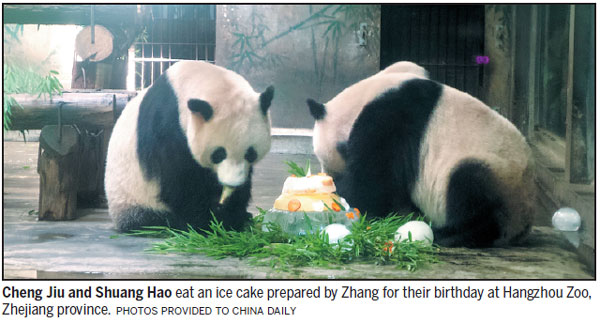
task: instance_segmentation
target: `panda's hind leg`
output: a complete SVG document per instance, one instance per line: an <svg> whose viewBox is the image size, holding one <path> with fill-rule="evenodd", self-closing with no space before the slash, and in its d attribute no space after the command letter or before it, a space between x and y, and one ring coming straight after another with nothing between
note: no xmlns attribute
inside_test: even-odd
<svg viewBox="0 0 600 323"><path fill-rule="evenodd" d="M444 246L489 247L501 236L501 223L504 223L503 219L506 215L504 207L494 174L486 164L478 160L470 159L461 162L451 173L449 180L446 198L446 226L434 231L436 243Z"/></svg>
<svg viewBox="0 0 600 323"><path fill-rule="evenodd" d="M152 209L140 206L132 206L122 210L117 214L113 215L116 230L120 232L129 232L135 230L140 230L145 227L156 226L165 226L178 229L185 229L185 223L184 223L173 216L170 212L154 210Z"/></svg>

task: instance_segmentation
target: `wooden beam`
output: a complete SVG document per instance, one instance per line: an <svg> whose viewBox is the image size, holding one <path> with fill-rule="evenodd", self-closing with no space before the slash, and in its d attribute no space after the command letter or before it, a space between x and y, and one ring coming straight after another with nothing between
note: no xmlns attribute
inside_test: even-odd
<svg viewBox="0 0 600 323"><path fill-rule="evenodd" d="M84 127L91 126L108 128L112 126L129 100L135 95L135 92L118 91L116 92L76 92L66 92L59 96L57 94L50 99L27 94L15 94L11 95L23 108L12 107L11 112L12 130L41 129L44 125L58 124L58 109L62 104L62 124L76 124Z"/></svg>
<svg viewBox="0 0 600 323"><path fill-rule="evenodd" d="M571 181L571 171L572 161L571 159L573 146L572 142L573 138L573 87L574 49L575 14L575 5L570 5L569 10L569 22L568 29L569 27L567 69L566 100L566 143L565 166L565 179L569 184Z"/></svg>
<svg viewBox="0 0 600 323"><path fill-rule="evenodd" d="M533 138L534 134L535 118L535 114L537 94L537 67L536 65L539 61L539 55L540 51L538 39L539 35L538 28L538 5L531 5L531 19L529 60L529 71L528 100L527 133L526 137L530 140Z"/></svg>
<svg viewBox="0 0 600 323"><path fill-rule="evenodd" d="M504 116L512 122L512 123L516 123L515 120L516 99L514 93L515 84L516 50L516 34L517 22L516 24L517 16L516 12L517 10L517 5L512 5L508 7L512 8L511 9L509 14L511 15L510 22L510 31L509 35L510 39L510 55L509 59L510 63L509 69L510 73L509 78L509 86L508 91L509 105L507 111L508 115Z"/></svg>
<svg viewBox="0 0 600 323"><path fill-rule="evenodd" d="M27 5L14 4L10 5L3 5L3 24L63 24L90 25L91 17L90 5ZM140 20L137 5L95 5L94 10L94 16L95 23L107 26L119 26L125 24L137 24Z"/></svg>

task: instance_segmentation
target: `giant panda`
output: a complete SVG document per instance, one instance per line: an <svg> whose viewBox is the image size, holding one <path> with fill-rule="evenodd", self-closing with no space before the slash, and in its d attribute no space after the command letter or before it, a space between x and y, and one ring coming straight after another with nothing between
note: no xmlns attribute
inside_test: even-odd
<svg viewBox="0 0 600 323"><path fill-rule="evenodd" d="M227 229L241 230L251 215L246 210L250 197L252 166L270 150L270 120L268 112L274 93L272 85L263 93L256 93L247 81L239 75L222 67L199 61L180 61L168 68L151 86L129 102L115 124L108 146L105 177L105 188L110 215L118 231L125 232L149 226L168 226L179 229L186 229L188 225L198 229L207 228L214 215Z"/></svg>
<svg viewBox="0 0 600 323"><path fill-rule="evenodd" d="M469 94L428 79L424 69L415 69L416 63L402 62L346 88L324 105L308 98L309 109L315 120L313 139L314 149L324 171L333 175L340 193L349 203L372 216L385 216L393 212L419 211L430 220L435 236L435 242L444 246L486 247L522 242L530 230L534 197L533 163L530 149L525 139L512 123Z"/></svg>

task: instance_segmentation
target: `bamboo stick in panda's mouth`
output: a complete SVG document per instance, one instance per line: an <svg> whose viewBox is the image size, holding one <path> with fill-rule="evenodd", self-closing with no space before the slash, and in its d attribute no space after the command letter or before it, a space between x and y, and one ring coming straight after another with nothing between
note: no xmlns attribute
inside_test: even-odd
<svg viewBox="0 0 600 323"><path fill-rule="evenodd" d="M234 192L235 188L233 187L228 186L224 185L219 203L220 204L222 205L229 196Z"/></svg>

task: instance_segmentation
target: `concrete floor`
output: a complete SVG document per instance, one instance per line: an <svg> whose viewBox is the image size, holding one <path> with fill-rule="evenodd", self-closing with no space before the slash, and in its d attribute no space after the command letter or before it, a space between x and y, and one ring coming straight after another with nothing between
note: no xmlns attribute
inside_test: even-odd
<svg viewBox="0 0 600 323"><path fill-rule="evenodd" d="M37 222L39 179L36 169L38 143L4 142L3 205L3 275L5 279L110 279L117 278L140 279L216 279L220 278L241 279L285 278L350 279L593 279L595 272L581 263L571 244L559 233L548 227L535 227L531 236L524 245L510 248L476 249L472 250L463 248L443 249L439 256L441 262L413 272L399 270L392 266L381 266L362 264L354 264L327 269L319 268L299 268L290 272L278 272L266 267L257 267L249 265L246 260L232 259L215 260L200 255L154 254L143 251L156 239L133 237L112 238L115 234L106 209L80 209L81 217L74 221L56 222ZM283 160L292 160L303 164L310 156L314 171L318 171L318 162L314 156L271 153L255 167L253 198L249 210L256 214L256 206L268 209L279 194L287 173Z"/></svg>

